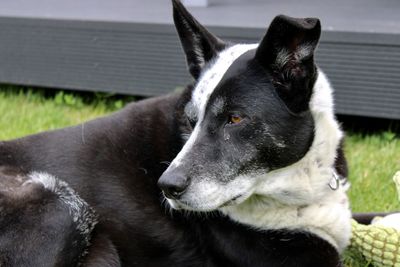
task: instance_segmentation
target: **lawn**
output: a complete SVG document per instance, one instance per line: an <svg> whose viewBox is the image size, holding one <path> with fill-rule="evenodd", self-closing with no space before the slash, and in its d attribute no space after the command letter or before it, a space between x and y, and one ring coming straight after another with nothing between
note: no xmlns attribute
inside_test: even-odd
<svg viewBox="0 0 400 267"><path fill-rule="evenodd" d="M45 91L19 90L13 87L9 88L1 87L0 92L0 140L6 140L50 129L54 129L76 124L111 112L122 107L128 100L124 98L118 98L107 95L95 95L87 96L73 95L62 91L52 94ZM346 155L349 162L351 188L349 193L353 211L387 211L400 210L400 206L392 179L395 172L400 169L400 139L388 130L377 134L365 135L358 133L348 133L345 144ZM350 254L353 259L348 260L348 266L367 266L358 259L354 260L354 255Z"/></svg>
<svg viewBox="0 0 400 267"><path fill-rule="evenodd" d="M80 123L108 113L118 108L123 106L124 102L121 100L110 101L108 95L99 95L92 97L77 97L59 90L57 93L48 95L48 92L41 90L33 92L32 90L18 90L13 87L0 87L0 140L11 139L46 130L59 128Z"/></svg>

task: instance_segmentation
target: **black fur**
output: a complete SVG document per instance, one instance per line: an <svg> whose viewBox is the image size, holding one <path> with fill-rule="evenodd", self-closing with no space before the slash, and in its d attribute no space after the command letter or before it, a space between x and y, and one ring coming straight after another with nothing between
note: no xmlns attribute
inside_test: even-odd
<svg viewBox="0 0 400 267"><path fill-rule="evenodd" d="M60 192L56 193L44 188L42 184L34 183L29 183L30 178L14 168L0 167L0 266L16 266L20 267L41 266L76 266L82 259L86 251L90 237L95 217L92 210L86 206L82 206L81 213L75 214L79 220L90 219L86 233L79 231L77 222L71 215L68 207L60 198L59 193L70 196L75 200L80 197L73 195L65 187L60 187Z"/></svg>

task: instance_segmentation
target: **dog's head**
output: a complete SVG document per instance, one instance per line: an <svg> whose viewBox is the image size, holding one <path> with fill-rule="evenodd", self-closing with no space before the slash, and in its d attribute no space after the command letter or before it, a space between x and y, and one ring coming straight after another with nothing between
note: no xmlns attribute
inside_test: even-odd
<svg viewBox="0 0 400 267"><path fill-rule="evenodd" d="M191 127L186 144L159 180L159 185L172 207L203 211L215 210L228 205L236 205L248 199L251 195L258 194L257 188L261 180L265 180L265 174L291 165L303 158L309 150L314 138L314 120L309 107L314 85L318 75L314 60L314 52L319 40L321 29L319 20L314 18L298 19L285 16L277 16L272 22L266 34L259 45L233 44L224 42L209 32L193 18L178 0L174 0L174 20L186 57L189 70L195 80L190 99L185 106L185 115Z"/></svg>

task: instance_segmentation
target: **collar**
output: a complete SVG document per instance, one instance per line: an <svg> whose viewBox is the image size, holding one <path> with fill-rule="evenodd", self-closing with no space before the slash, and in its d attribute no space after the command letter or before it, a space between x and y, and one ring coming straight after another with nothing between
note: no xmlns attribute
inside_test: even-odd
<svg viewBox="0 0 400 267"><path fill-rule="evenodd" d="M331 190L335 191L339 189L340 186L346 186L347 182L347 179L341 175L336 172L336 170L333 170L332 175L332 177L328 185L329 186Z"/></svg>

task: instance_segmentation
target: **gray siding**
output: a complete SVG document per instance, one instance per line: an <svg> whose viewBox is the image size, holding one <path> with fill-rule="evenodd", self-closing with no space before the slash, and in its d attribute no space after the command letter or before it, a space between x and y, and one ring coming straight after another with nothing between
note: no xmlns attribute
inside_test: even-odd
<svg viewBox="0 0 400 267"><path fill-rule="evenodd" d="M54 88L101 91L148 96L164 94L184 85L191 80L187 73L183 55L173 26L170 21L156 24L130 21L123 22L107 21L86 21L78 19L51 19L19 17L9 17L2 15L0 19L0 82ZM393 24L394 16L386 16L393 19L386 24L391 25L384 33L358 31L356 26L349 27L354 31L344 32L336 28L341 26L342 20L327 22L335 25L335 30L324 31L316 60L326 73L335 87L337 113L395 119L400 119L400 35L397 24ZM256 27L248 25L244 28L221 25L208 27L215 33L223 38L239 42L257 42L265 32L263 24ZM211 26L214 18L218 15L218 6L209 9L210 13L203 9L195 10L203 21L209 13ZM170 9L162 5L164 12L157 19L170 17ZM373 22L364 20L362 30ZM385 24L381 21L375 30L383 29ZM142 18L152 19L147 15ZM391 5L397 5L394 0ZM242 8L249 8L247 4ZM392 11L389 7L385 9Z"/></svg>
<svg viewBox="0 0 400 267"><path fill-rule="evenodd" d="M177 37L172 27L162 25L150 26L137 24L80 22L28 19L0 18L0 81L6 83L81 90L111 91L113 92L149 96L165 93L187 82L186 70Z"/></svg>

